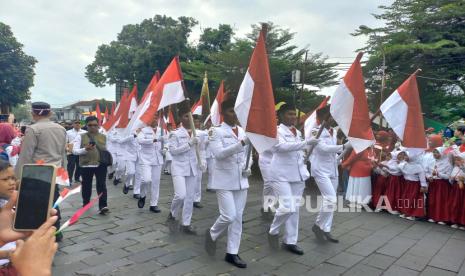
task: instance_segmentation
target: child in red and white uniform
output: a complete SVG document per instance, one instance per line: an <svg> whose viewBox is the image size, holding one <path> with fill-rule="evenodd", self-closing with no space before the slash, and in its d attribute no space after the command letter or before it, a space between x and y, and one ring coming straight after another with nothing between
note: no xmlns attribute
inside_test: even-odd
<svg viewBox="0 0 465 276"><path fill-rule="evenodd" d="M429 218L428 222L436 222L442 225L449 221L450 217L448 208L445 208L449 203L450 186L449 182L449 178L453 169L451 157L449 154L445 153L445 147L441 147L434 149L432 153L434 158L434 162L429 162L425 169L426 176L429 182L428 193L428 206L427 213Z"/></svg>
<svg viewBox="0 0 465 276"><path fill-rule="evenodd" d="M374 171L376 175L375 182L373 186L372 199L372 205L375 209L375 211L381 211L380 207L385 206L386 202L382 202L386 200L386 189L388 185L389 181L389 173L387 168L388 164L391 159L391 153L381 153L383 161L378 162L374 168ZM383 195L385 198L384 200L380 200Z"/></svg>
<svg viewBox="0 0 465 276"><path fill-rule="evenodd" d="M465 153L456 153L454 157L454 167L450 176L450 181L452 184L449 197L450 197L449 209L451 226L453 228L458 228L462 230L465 230L465 171Z"/></svg>
<svg viewBox="0 0 465 276"><path fill-rule="evenodd" d="M402 156L403 161L398 164L404 176L404 187L402 197L402 202L400 207L401 217L410 220L415 220L415 218L421 218L425 216L425 204L424 195L427 191L428 185L426 179L424 170L420 162L419 154L410 156L406 151L401 151L398 156Z"/></svg>

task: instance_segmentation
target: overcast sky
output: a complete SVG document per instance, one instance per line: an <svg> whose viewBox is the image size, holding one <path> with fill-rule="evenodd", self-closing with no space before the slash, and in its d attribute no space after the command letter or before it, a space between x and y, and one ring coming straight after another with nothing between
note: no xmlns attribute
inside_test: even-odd
<svg viewBox="0 0 465 276"><path fill-rule="evenodd" d="M119 1L109 0L0 0L0 21L10 25L15 36L23 44L26 53L35 57L38 61L32 94L32 101L44 100L56 107L67 105L79 100L99 98L114 99L114 88L109 86L102 88L94 87L84 76L85 66L92 62L98 46L115 40L123 25L139 23L144 19L152 17L156 14L165 14L172 17L189 16L196 18L200 24L195 27L191 40L198 40L200 28L217 27L219 23L231 24L239 37L250 31L250 25L259 22L270 21L296 32L295 43L302 47L309 45L310 52L322 52L336 61L350 62L355 56L354 51L363 45L364 38L355 38L349 35L360 25L379 25L370 14L379 12L377 6L391 4L394 0L296 0L229 0L123 0ZM332 88L323 92L330 93Z"/></svg>

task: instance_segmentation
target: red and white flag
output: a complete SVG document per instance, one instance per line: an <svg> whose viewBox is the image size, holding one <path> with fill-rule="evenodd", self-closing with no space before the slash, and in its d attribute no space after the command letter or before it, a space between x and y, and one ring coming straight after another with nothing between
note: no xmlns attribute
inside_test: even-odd
<svg viewBox="0 0 465 276"><path fill-rule="evenodd" d="M221 124L223 121L223 117L221 114L221 104L227 97L224 87L224 81L222 80L218 89L218 91L215 99L211 107L211 111L210 115L207 119L207 122L209 118L210 119L212 123L213 126L217 126Z"/></svg>
<svg viewBox="0 0 465 276"><path fill-rule="evenodd" d="M103 120L100 108L100 105L98 101L96 102L96 106L95 110L96 116L98 120L99 125L101 125Z"/></svg>
<svg viewBox="0 0 465 276"><path fill-rule="evenodd" d="M191 111L193 115L200 115L201 117L202 113L202 99L203 101L202 97L191 107Z"/></svg>
<svg viewBox="0 0 465 276"><path fill-rule="evenodd" d="M62 167L58 167L60 168L57 168L56 177L56 184L64 186L70 186L70 183L68 174L67 170Z"/></svg>
<svg viewBox="0 0 465 276"><path fill-rule="evenodd" d="M363 76L362 69L360 61L362 57L363 53L359 53L334 94L331 102L330 113L350 142L355 152L359 153L376 143L371 126L371 121L369 117L369 113L364 81Z"/></svg>
<svg viewBox="0 0 465 276"><path fill-rule="evenodd" d="M126 97L124 103L122 100L119 110L119 117L115 128L119 128L123 129L127 127L128 126L131 115L130 110L132 105L134 101L134 98L137 97L137 86L135 85L132 90L129 96Z"/></svg>
<svg viewBox="0 0 465 276"><path fill-rule="evenodd" d="M138 91L137 84L134 84L130 96L129 94L130 101L128 115L128 117L130 120L136 110L138 105L137 101L138 95Z"/></svg>
<svg viewBox="0 0 465 276"><path fill-rule="evenodd" d="M175 56L155 86L149 91L145 97L144 102L140 104L131 120L131 123L127 129L130 133L134 132L136 129L151 124L159 110L169 105L185 101L183 83L183 77L179 61L179 57Z"/></svg>
<svg viewBox="0 0 465 276"><path fill-rule="evenodd" d="M103 125L102 126L105 130L105 131L109 132L111 130L117 125L119 124L120 117L123 105L126 105L126 103L128 96L127 92L124 92L121 98L119 103L117 105L114 112L107 122Z"/></svg>
<svg viewBox="0 0 465 276"><path fill-rule="evenodd" d="M317 117L317 111L323 108L328 105L327 104L331 96L327 96L320 104L315 110L310 113L307 113L304 117L304 130L305 138L309 138L312 137L312 129L313 129L321 124Z"/></svg>
<svg viewBox="0 0 465 276"><path fill-rule="evenodd" d="M78 185L78 186L72 189L65 188L60 192L60 196L58 198L55 202L52 208L54 209L60 205L61 203L72 195L76 194L81 193L81 185Z"/></svg>
<svg viewBox="0 0 465 276"><path fill-rule="evenodd" d="M416 78L416 74L414 73L395 91L387 98L380 108L383 116L399 138L402 140L402 145L407 148L426 149L427 147L427 140L425 135L423 118L418 88Z"/></svg>
<svg viewBox="0 0 465 276"><path fill-rule="evenodd" d="M271 148L278 143L277 134L277 124L275 112L275 105L268 60L265 44L264 30L262 30L259 35L256 46L252 54L248 69L239 90L235 104L234 110L241 125L244 129L248 138L259 153Z"/></svg>
<svg viewBox="0 0 465 276"><path fill-rule="evenodd" d="M108 106L105 107L104 117L103 115L102 125L105 124L108 119L109 115Z"/></svg>

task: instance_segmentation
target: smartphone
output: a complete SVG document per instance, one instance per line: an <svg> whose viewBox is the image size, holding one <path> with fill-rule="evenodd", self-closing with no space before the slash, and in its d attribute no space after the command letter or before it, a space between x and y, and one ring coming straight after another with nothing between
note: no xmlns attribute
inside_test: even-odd
<svg viewBox="0 0 465 276"><path fill-rule="evenodd" d="M95 141L91 141L90 140L89 145L95 146L96 144L96 142Z"/></svg>
<svg viewBox="0 0 465 276"><path fill-rule="evenodd" d="M56 167L53 165L39 165L25 164L22 169L22 175L19 187L19 191L14 220L14 230L19 231L28 231L38 229L49 217L49 212L52 206L55 189L56 171Z"/></svg>

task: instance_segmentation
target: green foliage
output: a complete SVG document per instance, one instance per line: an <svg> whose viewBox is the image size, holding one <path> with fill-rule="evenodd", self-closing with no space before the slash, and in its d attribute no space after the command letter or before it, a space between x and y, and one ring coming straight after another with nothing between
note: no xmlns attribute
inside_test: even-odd
<svg viewBox="0 0 465 276"><path fill-rule="evenodd" d="M144 20L141 24L125 25L116 40L107 45L99 46L93 63L87 66L86 76L94 85L99 86L125 81L132 83L136 78L140 91L143 91L150 80L156 69L163 71L174 56L179 54L183 70L185 83L189 96L194 100L200 96L204 73L208 72L210 91L210 99L214 99L218 87L221 80L225 80L226 90L233 94L236 94L244 77L260 29L260 25L252 25L252 31L244 38L234 37L234 32L231 26L227 24L221 24L216 28L205 28L201 34L197 45L189 45L188 40L191 29L198 23L195 19L187 17L180 17L176 20L170 17L157 15L153 18ZM297 69L303 70L305 49L300 49L292 43L295 33L268 22L267 47L269 58L271 75L277 103L292 96L291 71ZM305 84L321 87L333 85L336 74L333 69L336 64L326 64L326 58L320 53L309 53L306 65ZM304 103L310 103L316 98L313 92L304 91ZM316 105L308 106L304 105L303 110L313 109ZM286 90L290 95L284 94Z"/></svg>
<svg viewBox="0 0 465 276"><path fill-rule="evenodd" d="M17 122L20 122L24 120L27 121L32 121L32 117L31 113L30 106L26 104L20 104L12 108L12 112L10 113L13 113Z"/></svg>
<svg viewBox="0 0 465 276"><path fill-rule="evenodd" d="M373 29L361 26L353 35L368 35L368 41L364 50L370 54L369 59L364 69L369 91L369 98L374 110L379 106L380 72L383 53L385 53L388 77L386 89L387 94L393 91L412 73L419 67L423 70L418 76L418 80L423 111L427 117L431 117L446 123L460 117L465 87L465 68L462 64L465 60L465 5L464 1L442 0L395 0L391 6L380 6L383 12L374 17L385 22L385 26Z"/></svg>
<svg viewBox="0 0 465 276"><path fill-rule="evenodd" d="M3 110L6 107L24 103L30 96L29 88L33 86L34 68L37 61L34 57L28 55L23 52L23 45L17 41L12 32L10 27L0 21L0 103Z"/></svg>

